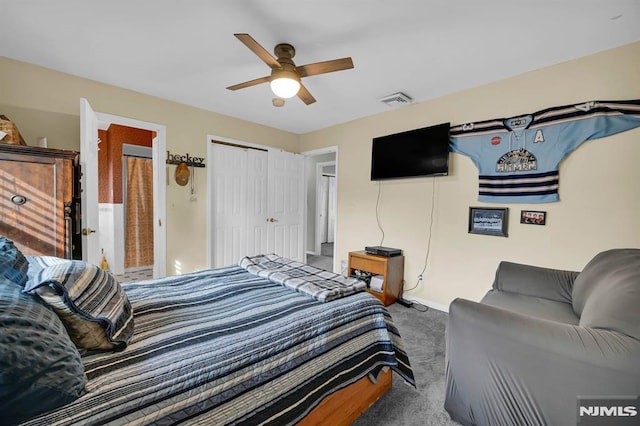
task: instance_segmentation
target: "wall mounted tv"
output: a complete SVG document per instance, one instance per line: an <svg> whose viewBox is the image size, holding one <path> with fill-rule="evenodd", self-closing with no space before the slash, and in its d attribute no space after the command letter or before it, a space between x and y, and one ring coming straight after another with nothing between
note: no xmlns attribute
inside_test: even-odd
<svg viewBox="0 0 640 426"><path fill-rule="evenodd" d="M449 135L450 123L443 123L437 125L403 132L379 137L373 138L372 145L371 178L372 181L415 177L434 176L441 176L448 175L449 153Z"/></svg>

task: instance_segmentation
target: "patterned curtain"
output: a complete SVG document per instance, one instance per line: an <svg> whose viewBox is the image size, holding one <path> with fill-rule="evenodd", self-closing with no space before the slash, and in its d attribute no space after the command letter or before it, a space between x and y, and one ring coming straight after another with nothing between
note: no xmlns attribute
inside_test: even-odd
<svg viewBox="0 0 640 426"><path fill-rule="evenodd" d="M132 268L153 265L154 258L153 223L153 171L151 159L132 157L126 157L127 168L126 209L125 216L126 220L125 237L125 268Z"/></svg>

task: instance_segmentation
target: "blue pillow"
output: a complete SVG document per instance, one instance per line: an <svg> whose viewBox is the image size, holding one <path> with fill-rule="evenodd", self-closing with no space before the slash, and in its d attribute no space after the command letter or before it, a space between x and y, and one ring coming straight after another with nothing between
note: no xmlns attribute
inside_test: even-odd
<svg viewBox="0 0 640 426"><path fill-rule="evenodd" d="M25 257L14 244L13 242L5 237L0 236L0 277L3 277L19 285L23 286L27 280L28 263Z"/></svg>
<svg viewBox="0 0 640 426"><path fill-rule="evenodd" d="M0 415L3 423L13 424L62 406L73 401L83 394L87 380L79 353L57 315L35 297L22 293L22 287L0 276Z"/></svg>

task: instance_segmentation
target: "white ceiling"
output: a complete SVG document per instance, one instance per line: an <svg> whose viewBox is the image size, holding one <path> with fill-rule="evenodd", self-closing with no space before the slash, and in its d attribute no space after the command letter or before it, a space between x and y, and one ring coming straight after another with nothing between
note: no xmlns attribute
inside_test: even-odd
<svg viewBox="0 0 640 426"><path fill-rule="evenodd" d="M419 102L640 40L640 0L631 0L267 0L111 0L0 0L0 55L22 61L296 133L305 133L390 109L378 100L400 90ZM298 65L351 56L355 69L304 78L303 82L318 102L308 106L293 97L280 109L271 105L272 94L267 83L233 92L224 87L270 74L268 66L232 35L247 32L271 53L276 44L287 41L296 47L295 61Z"/></svg>

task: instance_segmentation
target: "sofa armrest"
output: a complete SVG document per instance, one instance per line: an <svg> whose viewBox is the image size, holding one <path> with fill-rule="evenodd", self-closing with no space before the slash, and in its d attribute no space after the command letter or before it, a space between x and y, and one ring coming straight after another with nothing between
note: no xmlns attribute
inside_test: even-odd
<svg viewBox="0 0 640 426"><path fill-rule="evenodd" d="M453 418L463 423L484 424L576 424L576 408L579 397L615 395L636 395L640 393L640 341L616 332L592 329L535 318L491 306L457 298L450 305L447 332L447 400L445 406Z"/></svg>
<svg viewBox="0 0 640 426"><path fill-rule="evenodd" d="M573 283L579 272L571 271L552 269L503 261L497 267L493 287L494 289L523 295L543 298L560 302L572 303L572 291Z"/></svg>

